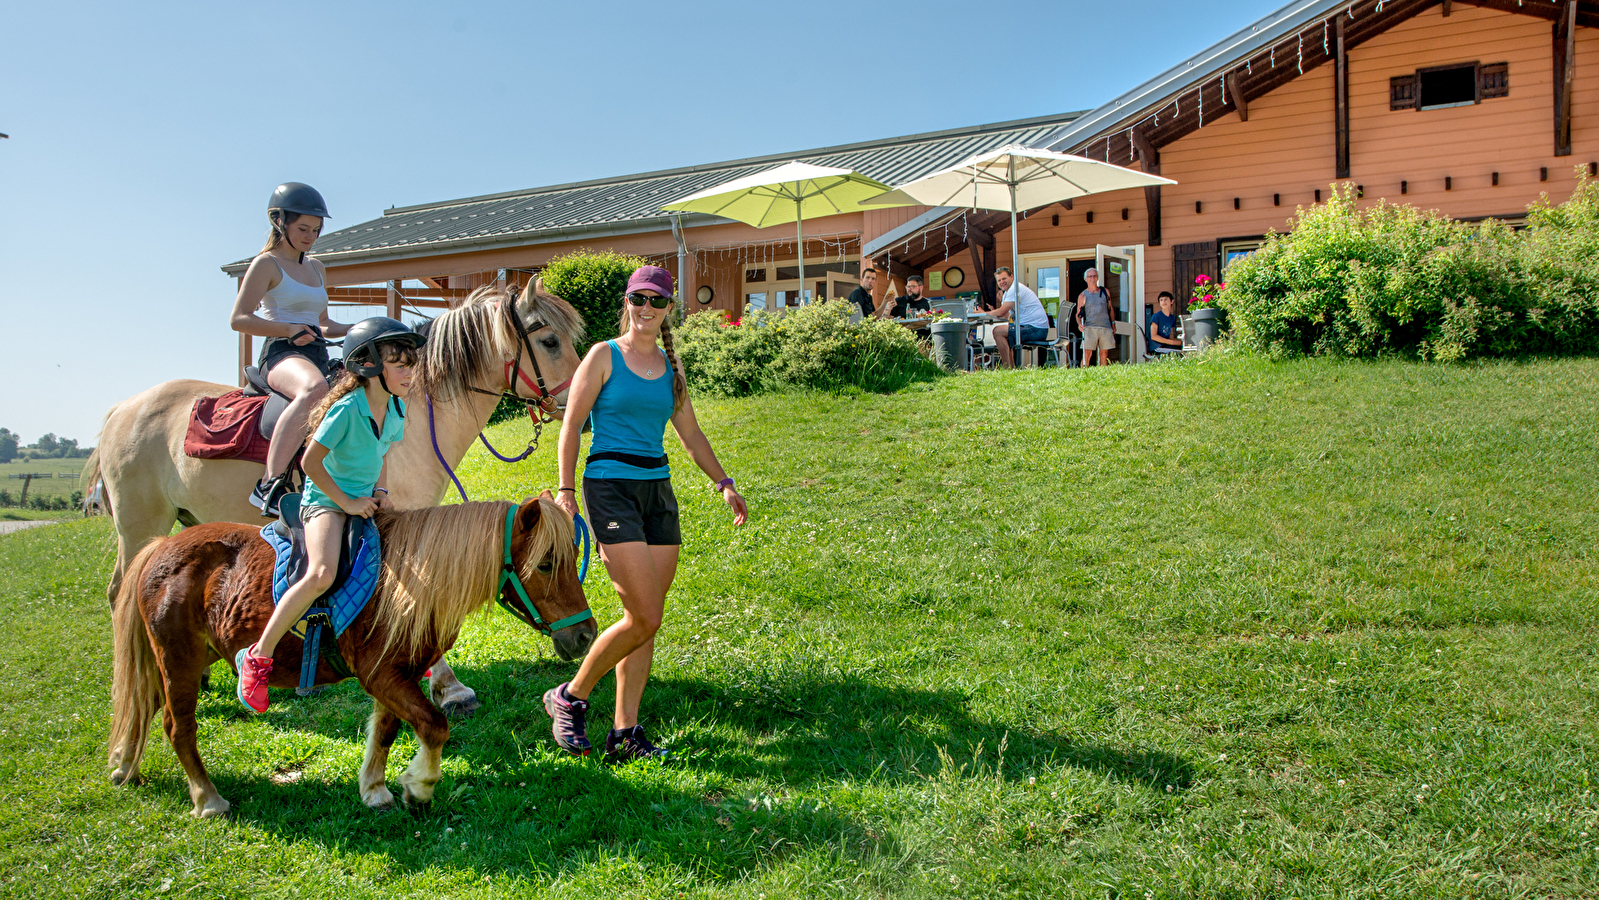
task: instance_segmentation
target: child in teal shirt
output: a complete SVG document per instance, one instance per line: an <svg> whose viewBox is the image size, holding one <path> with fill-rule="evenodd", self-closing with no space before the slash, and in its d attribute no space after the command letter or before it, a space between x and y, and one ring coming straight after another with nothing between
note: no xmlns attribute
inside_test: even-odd
<svg viewBox="0 0 1599 900"><path fill-rule="evenodd" d="M268 687L278 641L330 586L339 561L341 536L347 516L369 517L389 505L385 483L385 453L405 432L405 407L399 398L408 391L422 336L393 318L373 317L352 326L346 339L345 371L310 415L309 427L313 432L301 460L307 477L300 515L305 529L307 564L305 575L286 590L256 645L240 650L235 660L239 675L237 693L242 704L259 713L268 708Z"/></svg>

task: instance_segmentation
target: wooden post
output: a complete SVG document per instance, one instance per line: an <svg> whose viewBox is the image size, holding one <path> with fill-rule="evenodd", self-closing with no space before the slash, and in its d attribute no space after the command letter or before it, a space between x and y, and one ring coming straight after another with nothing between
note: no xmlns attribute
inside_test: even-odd
<svg viewBox="0 0 1599 900"><path fill-rule="evenodd" d="M1568 156L1572 154L1571 139L1571 127L1575 55L1576 0L1568 0L1560 10L1553 28L1555 156Z"/></svg>
<svg viewBox="0 0 1599 900"><path fill-rule="evenodd" d="M1450 17L1452 10L1451 0L1442 0L1442 13L1443 17Z"/></svg>
<svg viewBox="0 0 1599 900"><path fill-rule="evenodd" d="M253 338L250 334L241 332L238 337L239 347L238 370L236 374L237 383L241 387L246 387L248 383L243 371L245 367L253 364ZM239 276L236 280L241 291L243 276Z"/></svg>
<svg viewBox="0 0 1599 900"><path fill-rule="evenodd" d="M1148 226L1147 245L1152 246L1160 246L1162 241L1161 186L1156 185L1144 188ZM1132 132L1133 144L1145 173L1160 175L1160 156L1141 129L1134 128ZM1242 101L1242 93L1237 93L1235 88L1235 95Z"/></svg>
<svg viewBox="0 0 1599 900"><path fill-rule="evenodd" d="M1350 159L1349 104L1349 75L1346 48L1345 16L1337 16L1335 28L1335 112L1336 178L1349 178L1351 169Z"/></svg>
<svg viewBox="0 0 1599 900"><path fill-rule="evenodd" d="M990 233L969 223L967 229L968 245L978 282L979 291L985 306L997 305L995 239Z"/></svg>
<svg viewBox="0 0 1599 900"><path fill-rule="evenodd" d="M386 315L391 318L399 320L401 316L401 282L398 278L387 283L386 302Z"/></svg>
<svg viewBox="0 0 1599 900"><path fill-rule="evenodd" d="M1239 79L1235 71L1229 71L1224 78L1231 98L1242 122L1248 122L1248 107L1247 100L1240 86Z"/></svg>

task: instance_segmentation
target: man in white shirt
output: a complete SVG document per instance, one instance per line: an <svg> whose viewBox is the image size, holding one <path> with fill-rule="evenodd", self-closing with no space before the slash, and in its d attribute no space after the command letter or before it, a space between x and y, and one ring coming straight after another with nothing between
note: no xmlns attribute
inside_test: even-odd
<svg viewBox="0 0 1599 900"><path fill-rule="evenodd" d="M1012 271L1006 266L996 269L996 281L1001 292L1001 304L990 313L996 317L1009 318L1013 310L1017 310L1020 343L1041 343L1047 340L1049 325L1048 315L1035 293L1024 285L1015 282ZM994 327L994 341L1004 367L1013 367L1019 346L1013 339L1010 322L1002 322Z"/></svg>

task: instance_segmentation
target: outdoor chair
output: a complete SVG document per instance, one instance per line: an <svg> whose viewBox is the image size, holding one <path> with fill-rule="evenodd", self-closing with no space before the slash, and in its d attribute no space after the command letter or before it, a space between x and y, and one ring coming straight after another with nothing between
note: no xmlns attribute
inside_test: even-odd
<svg viewBox="0 0 1599 900"><path fill-rule="evenodd" d="M1059 366L1060 362L1057 333L1058 329L1052 326L1048 330L1045 340L1036 342L1022 342L1019 349L1018 362L1022 359L1021 354L1032 354L1036 361L1035 365L1042 365L1044 360L1039 357L1052 358L1055 366Z"/></svg>
<svg viewBox="0 0 1599 900"><path fill-rule="evenodd" d="M942 311L954 318L963 319L967 317L966 305L964 301L954 300L956 301L939 301L930 304L932 311Z"/></svg>
<svg viewBox="0 0 1599 900"><path fill-rule="evenodd" d="M1182 347L1183 352L1192 352L1198 349L1191 340L1192 330L1192 317L1184 314L1179 317L1180 324Z"/></svg>

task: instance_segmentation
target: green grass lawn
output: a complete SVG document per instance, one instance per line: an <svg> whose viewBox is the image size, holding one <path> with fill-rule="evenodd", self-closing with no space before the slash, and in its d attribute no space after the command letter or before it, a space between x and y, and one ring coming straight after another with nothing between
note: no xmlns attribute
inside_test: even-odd
<svg viewBox="0 0 1599 900"><path fill-rule="evenodd" d="M575 669L503 612L472 622L453 658L486 707L453 729L437 799L428 812L367 812L355 793L367 701L353 682L310 700L277 691L268 715L243 715L224 665L200 708L201 750L233 812L227 821L193 821L176 757L156 736L140 788L111 788L104 776L110 638L103 589L113 552L108 521L78 521L0 538L0 892L15 897L989 897L1590 897L1599 894L1599 686L1595 388L1599 359L1461 366L1211 357L1145 366L954 377L899 396L803 395L698 402L702 423L751 502L752 522L740 530L671 440L687 545L659 644L643 721L681 765L613 767L556 753L538 695ZM528 463L504 467L477 450L462 468L475 497L516 496L555 484L552 445ZM617 618L616 597L597 565L588 590L602 626ZM591 733L608 727L611 680L596 693ZM501 448L526 439L526 420L495 429ZM391 782L415 749L407 731L390 761Z"/></svg>

